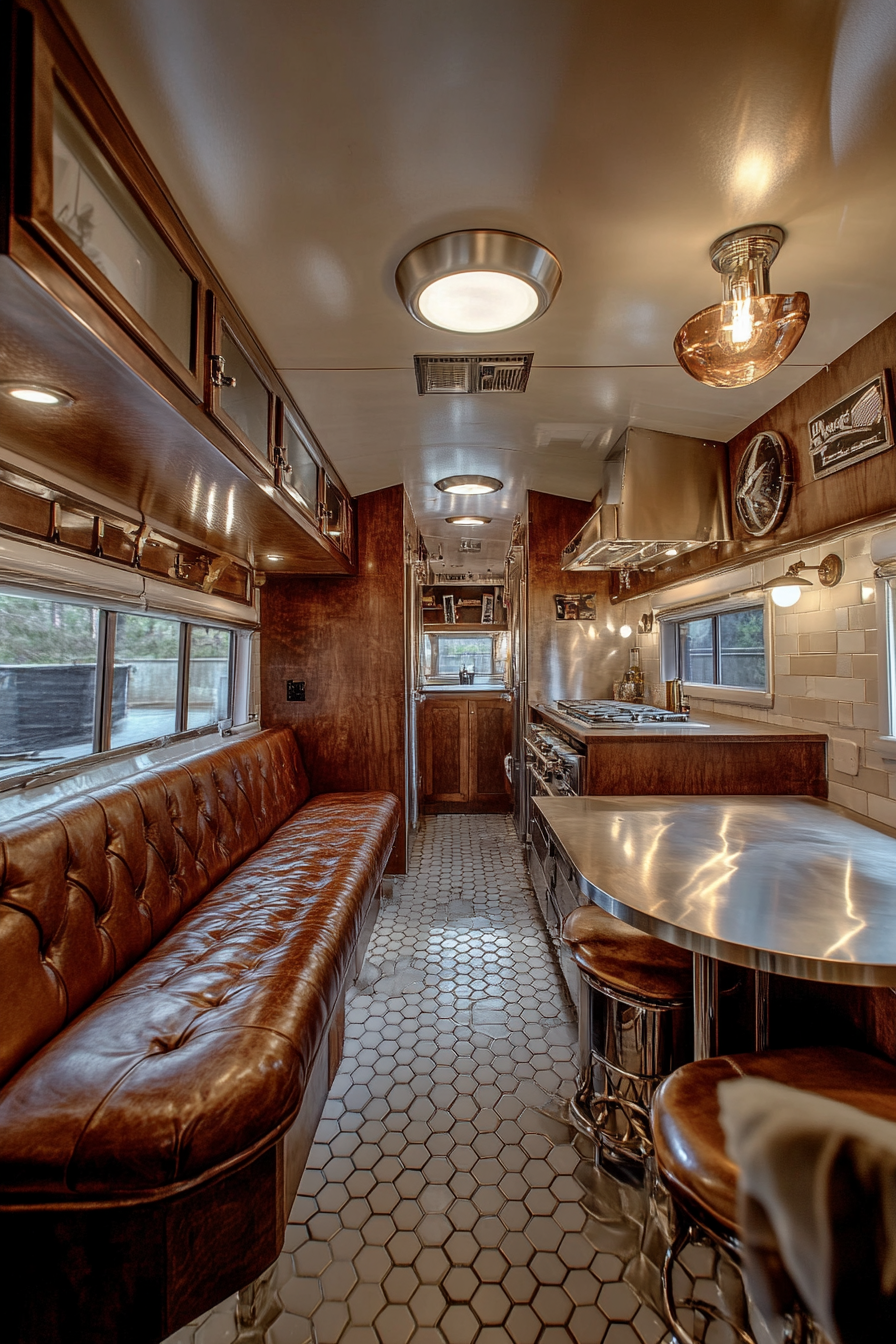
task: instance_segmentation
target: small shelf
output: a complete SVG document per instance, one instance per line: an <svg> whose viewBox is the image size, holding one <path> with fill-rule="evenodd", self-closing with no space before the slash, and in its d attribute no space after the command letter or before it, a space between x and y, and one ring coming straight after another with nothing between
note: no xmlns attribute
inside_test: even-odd
<svg viewBox="0 0 896 1344"><path fill-rule="evenodd" d="M423 627L425 631L435 630L456 631L470 631L481 632L504 631L508 628L506 624L491 623L487 624L459 621L454 623L438 622L424 622Z"/></svg>

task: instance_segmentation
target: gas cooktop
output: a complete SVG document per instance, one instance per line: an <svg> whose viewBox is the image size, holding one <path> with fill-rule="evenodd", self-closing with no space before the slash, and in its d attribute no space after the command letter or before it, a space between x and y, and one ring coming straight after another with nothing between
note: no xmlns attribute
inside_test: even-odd
<svg viewBox="0 0 896 1344"><path fill-rule="evenodd" d="M651 705L611 700L557 700L558 708L569 717L592 726L627 728L642 725L672 723L689 723L689 714L682 712L675 712Z"/></svg>

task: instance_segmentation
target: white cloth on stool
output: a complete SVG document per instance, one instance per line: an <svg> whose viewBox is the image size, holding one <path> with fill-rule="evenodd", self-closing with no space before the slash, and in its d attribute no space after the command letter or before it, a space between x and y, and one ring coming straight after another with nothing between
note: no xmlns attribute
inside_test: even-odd
<svg viewBox="0 0 896 1344"><path fill-rule="evenodd" d="M720 1117L729 1157L739 1169L738 1204L747 1288L765 1315L779 1315L788 1308L784 1270L811 1314L832 1340L848 1344L873 1338L874 1322L882 1329L896 1324L896 1124L835 1100L764 1079L743 1078L719 1085Z"/></svg>

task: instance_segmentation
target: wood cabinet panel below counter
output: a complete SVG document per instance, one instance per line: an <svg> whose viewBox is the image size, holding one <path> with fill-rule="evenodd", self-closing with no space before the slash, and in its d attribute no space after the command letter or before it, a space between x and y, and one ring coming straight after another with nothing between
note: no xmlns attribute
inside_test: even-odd
<svg viewBox="0 0 896 1344"><path fill-rule="evenodd" d="M750 720L732 719L700 713L694 724L675 724L627 729L585 728L545 705L533 709L534 718L556 727L583 744L587 752L583 792L588 795L632 795L789 794L827 798L826 758L827 738L824 734L796 730Z"/></svg>

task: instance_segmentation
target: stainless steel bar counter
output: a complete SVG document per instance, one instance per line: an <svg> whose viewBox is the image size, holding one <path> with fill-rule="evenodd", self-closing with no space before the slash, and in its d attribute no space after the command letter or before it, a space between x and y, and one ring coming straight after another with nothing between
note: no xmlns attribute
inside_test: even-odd
<svg viewBox="0 0 896 1344"><path fill-rule="evenodd" d="M856 821L837 806L810 797L735 795L693 798L661 796L599 797L538 797L533 802L574 869L582 895L633 926L695 953L695 1049L699 1057L715 1052L717 959L750 967L758 972L757 1045L764 1045L765 1002L762 992L768 972L827 982L896 987L896 839L873 825Z"/></svg>

